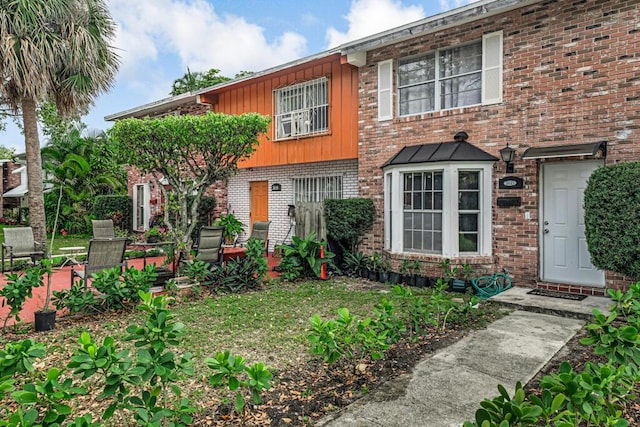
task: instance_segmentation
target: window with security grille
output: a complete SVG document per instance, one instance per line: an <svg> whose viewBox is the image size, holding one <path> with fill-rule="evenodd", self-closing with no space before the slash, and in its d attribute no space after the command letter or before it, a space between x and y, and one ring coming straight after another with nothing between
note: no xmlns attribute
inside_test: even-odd
<svg viewBox="0 0 640 427"><path fill-rule="evenodd" d="M276 140L293 138L302 136L319 134L329 132L328 111L329 105L328 98L328 79L324 77L318 79L285 87L275 90L275 136Z"/></svg>
<svg viewBox="0 0 640 427"><path fill-rule="evenodd" d="M343 183L342 176L326 176L324 177L319 177L297 178L293 179L293 199L294 204L298 202L321 202L327 199L343 199Z"/></svg>

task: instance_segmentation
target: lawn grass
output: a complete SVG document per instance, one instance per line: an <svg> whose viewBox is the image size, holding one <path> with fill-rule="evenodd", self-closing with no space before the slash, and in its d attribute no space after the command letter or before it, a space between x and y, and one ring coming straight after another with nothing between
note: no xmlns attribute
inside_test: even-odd
<svg viewBox="0 0 640 427"><path fill-rule="evenodd" d="M276 280L271 282L261 290L248 293L204 296L197 300L178 304L171 307L171 313L175 315L175 321L184 323L186 333L178 347L173 349L178 354L190 352L196 376L177 383L199 408L220 398L220 391L211 391L205 378L212 373L206 365L205 358L214 357L216 353L228 350L233 354L241 355L248 363L263 362L275 372L284 371L289 367L303 365L311 359L307 337L310 317L316 312L325 318L336 318L338 308L345 307L358 316L365 316L371 313L374 306L390 288L364 289L356 279L338 277L328 281L311 281L292 284ZM78 338L82 332L88 332L95 341L101 343L107 335L113 337L120 349L129 348L133 355L132 343L123 341L128 326L143 323L146 317L137 310L82 317L70 317L58 319L56 328L46 334L33 335L33 339L46 344L48 353L39 365L46 369L65 366L78 346ZM13 339L21 339L27 336L14 335Z"/></svg>

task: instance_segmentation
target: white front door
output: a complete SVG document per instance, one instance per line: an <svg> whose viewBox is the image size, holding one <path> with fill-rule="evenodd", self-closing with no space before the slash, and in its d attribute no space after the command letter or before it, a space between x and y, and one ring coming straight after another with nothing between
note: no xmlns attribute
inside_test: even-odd
<svg viewBox="0 0 640 427"><path fill-rule="evenodd" d="M595 268L592 264L585 236L583 197L587 179L596 168L603 165L603 161L581 161L579 162L563 162L543 164L543 187L542 202L543 206L542 225L542 280L550 282L582 285L598 287L604 287L604 272Z"/></svg>

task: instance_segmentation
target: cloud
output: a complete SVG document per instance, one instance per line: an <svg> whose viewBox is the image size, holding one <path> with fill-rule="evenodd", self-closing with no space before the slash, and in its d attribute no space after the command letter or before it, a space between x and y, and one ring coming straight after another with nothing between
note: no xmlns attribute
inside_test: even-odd
<svg viewBox="0 0 640 427"><path fill-rule="evenodd" d="M244 18L230 14L218 14L212 5L204 0L110 0L109 8L118 25L115 46L119 48L122 59L121 77L132 78L143 73L150 63L168 58L177 59L182 68L180 75L189 67L194 71L205 71L211 68L219 68L223 75L232 76L241 70L257 71L304 56L306 49L306 40L302 35L292 32L283 33L268 41L263 27L247 22Z"/></svg>
<svg viewBox="0 0 640 427"><path fill-rule="evenodd" d="M348 30L345 32L341 32L333 27L329 28L326 33L326 39L328 43L328 47L334 47L343 43L351 41L421 19L425 16L424 9L420 6L404 6L400 0L353 0L350 10L345 18L348 23Z"/></svg>

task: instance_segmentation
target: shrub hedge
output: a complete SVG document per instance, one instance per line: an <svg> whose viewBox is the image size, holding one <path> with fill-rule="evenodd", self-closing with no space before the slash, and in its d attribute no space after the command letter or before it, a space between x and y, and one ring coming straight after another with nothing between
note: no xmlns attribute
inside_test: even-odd
<svg viewBox="0 0 640 427"><path fill-rule="evenodd" d="M335 241L345 250L351 252L355 252L365 233L371 229L375 215L375 208L372 200L367 198L351 198L349 199L327 199L324 203L324 212L328 238Z"/></svg>
<svg viewBox="0 0 640 427"><path fill-rule="evenodd" d="M628 162L602 167L593 172L588 181L584 196L585 228L586 237L593 265L600 269L613 271L636 278L640 278L640 162Z"/></svg>
<svg viewBox="0 0 640 427"><path fill-rule="evenodd" d="M102 195L96 197L92 209L92 216L97 219L113 219L114 225L120 229L128 231L131 230L132 222L132 199L125 195Z"/></svg>

